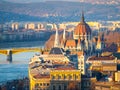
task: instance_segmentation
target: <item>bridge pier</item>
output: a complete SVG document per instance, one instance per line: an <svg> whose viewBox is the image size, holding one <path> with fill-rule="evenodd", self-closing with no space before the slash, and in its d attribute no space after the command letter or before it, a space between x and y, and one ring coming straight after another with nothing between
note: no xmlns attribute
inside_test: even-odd
<svg viewBox="0 0 120 90"><path fill-rule="evenodd" d="M7 52L7 60L8 62L12 62L12 52L13 51L9 50Z"/></svg>

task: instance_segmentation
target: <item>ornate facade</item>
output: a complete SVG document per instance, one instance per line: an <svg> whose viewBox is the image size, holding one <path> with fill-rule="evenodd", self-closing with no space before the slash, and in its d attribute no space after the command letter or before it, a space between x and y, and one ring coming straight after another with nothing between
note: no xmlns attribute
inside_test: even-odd
<svg viewBox="0 0 120 90"><path fill-rule="evenodd" d="M58 47L55 47L50 50L49 54L37 55L32 58L29 64L29 70L30 86L30 90L68 90L72 89L73 90L77 88L79 90L81 90L81 71L77 69L77 68L74 63L75 62L70 61L70 59L65 55L67 54L63 51L64 50Z"/></svg>
<svg viewBox="0 0 120 90"><path fill-rule="evenodd" d="M77 25L73 32L73 38L71 39L66 39L65 36L65 29L63 35L63 39L61 43L62 48L66 49L65 50L69 49L70 50L85 51L87 52L92 50L92 46L91 48L92 44L91 46L92 43L91 42L92 32L90 28L86 22L85 22L84 18L84 14L82 14L81 22Z"/></svg>

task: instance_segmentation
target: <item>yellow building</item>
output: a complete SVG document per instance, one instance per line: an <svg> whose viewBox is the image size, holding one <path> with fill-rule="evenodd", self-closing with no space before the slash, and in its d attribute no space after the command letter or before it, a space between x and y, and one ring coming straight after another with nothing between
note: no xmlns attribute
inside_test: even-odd
<svg viewBox="0 0 120 90"><path fill-rule="evenodd" d="M79 70L52 70L50 73L50 75L46 75L42 76L38 75L34 76L31 76L31 74L29 74L30 76L29 75L30 79L30 90L68 90L70 88L75 88L80 90L81 86L81 74ZM71 87L72 86L70 86L71 83L74 84L76 85Z"/></svg>
<svg viewBox="0 0 120 90"><path fill-rule="evenodd" d="M66 69L64 68L61 70L55 70L51 71L50 75L51 77L51 90L67 90L71 88L71 89L75 88L80 90L81 86L81 74L79 70L73 70L75 69L71 70L73 69L64 70ZM73 86L72 87L70 86L71 82Z"/></svg>
<svg viewBox="0 0 120 90"><path fill-rule="evenodd" d="M19 24L17 23L12 23L12 25L11 26L13 31L16 30L20 29L19 28Z"/></svg>
<svg viewBox="0 0 120 90"><path fill-rule="evenodd" d="M30 90L72 90L70 89L75 90L81 90L81 74L80 70L76 69L76 68L73 62L70 61L65 54L61 48L59 48L55 47L57 48L52 48L49 54L45 55L40 55L34 56L31 60L29 64L29 72L30 86Z"/></svg>
<svg viewBox="0 0 120 90"><path fill-rule="evenodd" d="M44 25L42 23L38 23L37 26L38 31L39 30L43 30L44 29Z"/></svg>
<svg viewBox="0 0 120 90"><path fill-rule="evenodd" d="M116 81L120 82L120 71L116 72L115 73L115 81Z"/></svg>
<svg viewBox="0 0 120 90"><path fill-rule="evenodd" d="M92 90L120 90L120 83L118 82L96 82L94 86L96 87Z"/></svg>
<svg viewBox="0 0 120 90"><path fill-rule="evenodd" d="M105 72L110 71L117 71L117 58L113 56L92 56L88 58L87 63L90 64L90 70L97 71L101 71Z"/></svg>
<svg viewBox="0 0 120 90"><path fill-rule="evenodd" d="M46 73L42 74L36 74L38 75L31 74L29 71L30 85L30 90L68 90L70 88L75 88L80 90L81 88L81 74L79 70L75 70L74 68L68 67L62 67L58 68L56 69L58 70L54 69L56 70L51 70L49 74L44 74ZM76 85L71 87L72 86L70 86L71 83L74 84Z"/></svg>
<svg viewBox="0 0 120 90"><path fill-rule="evenodd" d="M50 80L49 76L42 76L44 77L37 76L33 76L32 73L31 75L29 71L30 86L30 90L51 90L49 89L50 87Z"/></svg>
<svg viewBox="0 0 120 90"><path fill-rule="evenodd" d="M33 23L28 23L30 24L25 24L25 29L35 29L35 24Z"/></svg>

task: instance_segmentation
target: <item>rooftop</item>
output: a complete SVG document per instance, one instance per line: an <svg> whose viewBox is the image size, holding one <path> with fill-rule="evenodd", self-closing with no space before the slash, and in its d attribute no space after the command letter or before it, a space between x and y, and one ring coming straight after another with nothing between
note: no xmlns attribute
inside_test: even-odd
<svg viewBox="0 0 120 90"><path fill-rule="evenodd" d="M51 49L49 54L63 54L64 50L61 48L55 47Z"/></svg>
<svg viewBox="0 0 120 90"><path fill-rule="evenodd" d="M65 66L60 66L54 69L57 70L75 70L75 67L71 66L67 66L69 65Z"/></svg>
<svg viewBox="0 0 120 90"><path fill-rule="evenodd" d="M95 61L102 60L100 61L109 60L114 60L116 58L113 56L97 56L99 57L95 56L93 56L89 58L88 61Z"/></svg>
<svg viewBox="0 0 120 90"><path fill-rule="evenodd" d="M50 78L50 77L49 73L48 75L44 74L38 74L33 77L37 79L46 78Z"/></svg>
<svg viewBox="0 0 120 90"><path fill-rule="evenodd" d="M73 40L67 40L66 45L67 47L71 46L69 47L76 47L76 41L72 39Z"/></svg>

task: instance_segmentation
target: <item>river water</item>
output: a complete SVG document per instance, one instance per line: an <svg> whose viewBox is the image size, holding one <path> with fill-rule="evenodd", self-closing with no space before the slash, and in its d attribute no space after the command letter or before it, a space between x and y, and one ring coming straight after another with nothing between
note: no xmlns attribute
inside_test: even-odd
<svg viewBox="0 0 120 90"><path fill-rule="evenodd" d="M0 54L0 83L3 83L10 80L19 79L23 78L28 76L28 64L31 57L32 59L33 55L37 54L35 53L40 53L38 52L22 52L24 53L13 54L13 62L11 63L7 62L6 59L7 57L4 55ZM38 47L43 48L44 46L44 42L39 41L35 41L33 42L22 42L8 43L0 44L0 48L2 49L6 49L19 48L23 48L34 47Z"/></svg>

